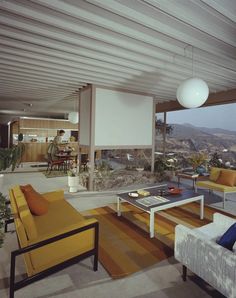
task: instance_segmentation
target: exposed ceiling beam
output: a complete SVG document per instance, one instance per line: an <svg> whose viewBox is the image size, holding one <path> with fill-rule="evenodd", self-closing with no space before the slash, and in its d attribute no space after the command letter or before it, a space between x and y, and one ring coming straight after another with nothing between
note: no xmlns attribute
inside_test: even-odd
<svg viewBox="0 0 236 298"><path fill-rule="evenodd" d="M210 94L207 100L203 106L201 107L206 107L216 105L229 104L236 103L236 89L231 89L231 90ZM164 112L181 110L185 110L186 109L182 106L176 101L166 101L168 102L158 103L156 105L156 113L160 113Z"/></svg>

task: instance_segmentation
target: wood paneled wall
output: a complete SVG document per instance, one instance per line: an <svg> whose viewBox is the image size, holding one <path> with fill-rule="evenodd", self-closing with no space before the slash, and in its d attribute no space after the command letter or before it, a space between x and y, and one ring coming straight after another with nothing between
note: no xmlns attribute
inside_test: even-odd
<svg viewBox="0 0 236 298"><path fill-rule="evenodd" d="M11 123L11 133L14 134L19 134L19 128L20 130L19 125L19 121L14 121L16 122Z"/></svg>

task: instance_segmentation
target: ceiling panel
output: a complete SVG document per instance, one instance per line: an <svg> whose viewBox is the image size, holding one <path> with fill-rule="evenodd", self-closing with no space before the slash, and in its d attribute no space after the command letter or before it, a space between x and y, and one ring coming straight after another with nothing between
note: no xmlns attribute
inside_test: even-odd
<svg viewBox="0 0 236 298"><path fill-rule="evenodd" d="M158 102L176 101L176 90L181 81L194 75L202 78L208 83L211 93L233 89L236 87L236 26L235 19L236 1L186 0L175 1L149 0L73 0L14 0L0 2L0 115L7 114L11 111L13 115L34 115L38 112L40 116L47 115L64 117L68 112L74 110L74 104L78 97L77 91L88 84L96 84L152 94ZM25 103L32 103L31 107Z"/></svg>

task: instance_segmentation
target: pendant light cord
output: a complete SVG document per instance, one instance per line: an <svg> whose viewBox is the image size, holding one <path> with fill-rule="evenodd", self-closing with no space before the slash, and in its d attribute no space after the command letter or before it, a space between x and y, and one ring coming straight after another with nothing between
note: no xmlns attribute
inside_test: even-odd
<svg viewBox="0 0 236 298"><path fill-rule="evenodd" d="M193 69L194 62L193 64L194 60L193 62L194 58L194 48L192 44L192 77L194 77L193 74L194 74Z"/></svg>

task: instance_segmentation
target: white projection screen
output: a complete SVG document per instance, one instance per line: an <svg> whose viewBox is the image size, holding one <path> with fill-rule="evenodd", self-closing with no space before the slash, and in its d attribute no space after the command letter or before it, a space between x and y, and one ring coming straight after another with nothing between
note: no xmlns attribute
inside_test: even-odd
<svg viewBox="0 0 236 298"><path fill-rule="evenodd" d="M104 89L96 88L95 115L95 147L119 147L152 146L153 113L153 98L149 96L146 96L123 92Z"/></svg>
<svg viewBox="0 0 236 298"><path fill-rule="evenodd" d="M84 145L88 146L90 143L90 116L91 100L90 102L91 96L91 89L87 89L82 91L81 90L80 99L80 103L79 122L79 141L80 145Z"/></svg>

